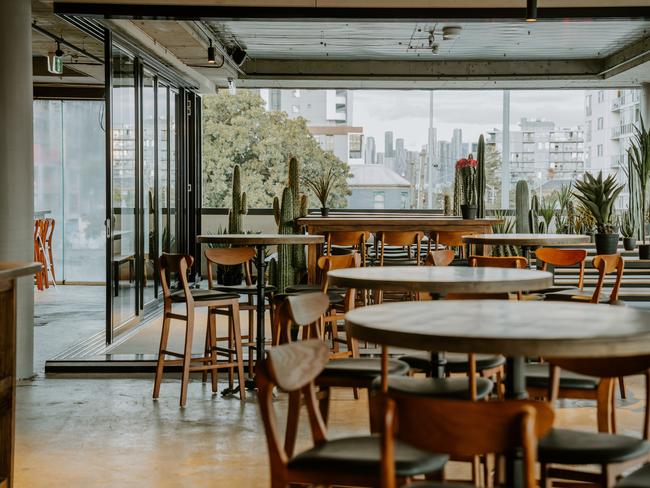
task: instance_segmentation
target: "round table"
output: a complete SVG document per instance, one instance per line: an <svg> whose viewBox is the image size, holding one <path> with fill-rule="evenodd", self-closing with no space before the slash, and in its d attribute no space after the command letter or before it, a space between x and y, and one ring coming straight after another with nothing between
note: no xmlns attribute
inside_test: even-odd
<svg viewBox="0 0 650 488"><path fill-rule="evenodd" d="M529 250L537 247L553 245L567 245L584 244L590 242L590 236L578 234L544 234L522 233L515 233L511 234L480 234L464 236L463 241L468 244L481 245L504 245L521 246L525 258L528 258Z"/></svg>
<svg viewBox="0 0 650 488"><path fill-rule="evenodd" d="M627 307L554 302L550 303L526 301L484 300L449 301L434 302L406 302L377 305L352 310L346 314L350 334L356 338L382 344L382 387L385 392L387 385L387 345L428 351L444 350L453 352L503 354L507 356L506 390L508 398L525 398L525 356L562 357L620 357L649 354L650 348L650 312ZM506 467L508 486L521 486L521 459L516 456L508 456Z"/></svg>
<svg viewBox="0 0 650 488"><path fill-rule="evenodd" d="M552 286L553 276L549 272L525 269L449 266L445 267L423 266L385 266L381 267L353 268L333 270L328 273L328 279L331 285L360 289L377 289L387 291L429 292L438 294L451 293L501 293L539 290Z"/></svg>
<svg viewBox="0 0 650 488"><path fill-rule="evenodd" d="M229 244L235 246L247 247L254 246L257 250L255 262L259 277L264 277L266 264L264 258L267 245L293 244L314 245L324 243L324 236L320 235L290 234L220 234L218 235L199 235L196 239L198 243L215 244ZM256 312L257 322L256 355L256 360L261 360L264 356L265 330L264 325L265 279L257 279L257 308ZM254 382L248 382L247 387L254 387Z"/></svg>

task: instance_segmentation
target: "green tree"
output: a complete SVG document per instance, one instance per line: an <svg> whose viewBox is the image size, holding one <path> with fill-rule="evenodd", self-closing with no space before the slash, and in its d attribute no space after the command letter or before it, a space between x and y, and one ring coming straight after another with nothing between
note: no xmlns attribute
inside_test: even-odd
<svg viewBox="0 0 650 488"><path fill-rule="evenodd" d="M488 200L487 208L501 208L501 203L500 198L502 185L501 180L501 171L502 161L501 154L496 149L494 145L486 145L485 163L486 185L488 194L494 192L494 199Z"/></svg>
<svg viewBox="0 0 650 488"><path fill-rule="evenodd" d="M264 101L257 93L246 90L239 90L235 96L223 91L216 95L203 97L203 205L207 207L226 207L230 200L232 167L239 163L242 173L242 188L247 194L249 208L268 208L272 206L273 197L281 194L287 182L288 161L290 156L296 156L301 164L301 177L313 177L323 173L332 167L337 175L337 184L332 192L330 207L335 208L345 207L350 193L347 181L349 170L347 164L328 151L322 149L309 131L305 118L290 119L284 112L267 112L264 107ZM310 206L318 205L313 195L309 195Z"/></svg>

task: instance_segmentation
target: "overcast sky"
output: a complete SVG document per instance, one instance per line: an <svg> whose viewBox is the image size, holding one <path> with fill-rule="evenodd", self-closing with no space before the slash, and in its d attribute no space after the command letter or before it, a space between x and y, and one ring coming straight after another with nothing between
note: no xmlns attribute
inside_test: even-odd
<svg viewBox="0 0 650 488"><path fill-rule="evenodd" d="M354 92L353 124L364 128L365 137L373 136L376 140L377 152L384 152L384 132L391 129L395 139L404 137L406 149L419 150L427 141L427 132L429 120L429 91L359 90ZM461 128L463 132L463 142L476 142L480 134L496 127L500 129L502 122L502 91L477 90L473 91L434 91L434 125L437 129L438 140L451 140L453 128ZM584 90L553 90L513 91L511 93L511 130L517 130L518 121L524 117L554 121L558 127L571 127L584 124Z"/></svg>

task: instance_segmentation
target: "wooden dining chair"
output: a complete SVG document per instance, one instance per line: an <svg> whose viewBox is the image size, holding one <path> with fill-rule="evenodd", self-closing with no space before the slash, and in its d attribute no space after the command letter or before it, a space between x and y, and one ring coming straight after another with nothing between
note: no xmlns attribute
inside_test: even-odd
<svg viewBox="0 0 650 488"><path fill-rule="evenodd" d="M453 262L455 258L455 254L453 250L447 249L442 249L440 250L429 251L425 260L425 265L432 266L448 266Z"/></svg>
<svg viewBox="0 0 650 488"><path fill-rule="evenodd" d="M458 249L458 255L461 260L467 255L465 253L466 245L462 239L463 236L473 235L473 232L463 231L437 231L429 233L428 249L426 250L430 251L431 243L434 243L436 251L441 246L446 247L444 248Z"/></svg>
<svg viewBox="0 0 650 488"><path fill-rule="evenodd" d="M240 311L248 311L248 326L247 335L241 335L243 349L248 349L248 375L252 378L254 352L256 348L255 331L256 306L254 299L257 294L257 287L252 278L252 265L257 251L250 247L237 247L235 248L207 248L204 253L207 263L208 289L223 292L236 293L246 298L245 302L239 304ZM219 284L215 279L218 274L218 268L227 266L241 266L244 273L244 279L243 283L232 285ZM267 304L265 308L270 310L271 316L273 315L272 304L275 287L266 284L265 288ZM232 347L232 337L228 338L229 347Z"/></svg>
<svg viewBox="0 0 650 488"><path fill-rule="evenodd" d="M393 246L406 248L409 260L413 260L415 265L419 265L421 260L421 242L424 234L420 231L381 231L376 234L379 246L379 265L384 266L386 250L385 251L385 246ZM413 244L416 246L416 255L414 260L412 259L411 252Z"/></svg>
<svg viewBox="0 0 650 488"><path fill-rule="evenodd" d="M517 256L501 256L497 257L489 256L477 256L473 255L468 258L468 263L470 267L489 267L506 268L525 269L528 265L528 261L525 257Z"/></svg>
<svg viewBox="0 0 650 488"><path fill-rule="evenodd" d="M647 461L650 455L650 393L650 356L636 356L632 357L604 357L584 359L560 358L547 359L552 364L549 396L552 402L558 398L560 381L560 370L566 370L588 376L599 377L604 385L602 389L603 397L599 406L611 409L611 415L599 416L599 422L605 422L609 425L599 425L599 432L592 432L564 429L552 429L547 436L540 439L538 446L538 453L541 466L541 487L548 488L554 480L565 483L569 480L584 483L590 483L605 488L610 488L614 486L618 477L632 467ZM617 377L644 373L646 386L643 438L617 434L614 403L614 385ZM598 472L576 469L576 467L594 465L599 467Z"/></svg>
<svg viewBox="0 0 650 488"><path fill-rule="evenodd" d="M361 258L361 265L365 267L366 265L366 244L370 233L366 231L330 231L325 233L325 255L330 256L332 255L332 246L348 247L357 252L358 252Z"/></svg>
<svg viewBox="0 0 650 488"><path fill-rule="evenodd" d="M163 289L164 309L160 343L154 385L153 398L158 398L163 374L165 366L180 365L182 370L180 405L185 406L187 399L187 390L190 372L210 371L213 392L217 392L217 369L226 369L230 370L229 379L230 390L233 386L232 369L237 368L240 398L243 403L245 396L242 347L240 332L239 303L239 294L212 290L190 289L186 274L194 261L192 256L183 254L163 254L159 260L160 281ZM206 346L204 354L199 357L192 357L192 347L194 331L195 309L199 307L207 307ZM216 311L224 308L228 310L229 320L228 319L229 334L233 339L234 347L219 347L217 342ZM185 322L185 328L183 352L169 351L167 347L172 319ZM181 289L175 292L171 292L170 281L171 272L177 276ZM173 304L185 306L185 315L173 311ZM219 356L225 356L228 360L221 362L217 361ZM168 360L165 356L171 356L178 359Z"/></svg>
<svg viewBox="0 0 650 488"><path fill-rule="evenodd" d="M53 254L53 237L56 223L55 219L51 218L46 218L46 226L44 238L44 244L47 252L48 258L49 270L51 274L53 283L56 284L56 278L54 261Z"/></svg>
<svg viewBox="0 0 650 488"><path fill-rule="evenodd" d="M570 290L574 290L582 291L584 284L585 262L588 252L584 249L567 249L547 247L534 250L536 259L542 263L541 268L544 271L548 271L548 265L552 265L554 269L566 267L579 266L579 270L577 287L553 286L551 289L540 292L546 294L562 291Z"/></svg>
<svg viewBox="0 0 650 488"><path fill-rule="evenodd" d="M314 381L323 374L329 359L329 351L326 344L319 340L308 340L270 348L266 358L257 365L256 372L257 395L265 431L270 464L271 488L284 488L296 484L376 487L380 485L382 460L381 437L370 435L328 439L326 424L318 407ZM447 456L424 451L398 441L392 446L396 460L395 476L402 481L416 475L440 472L447 460ZM295 455L295 449L301 404L305 405L311 434L314 446ZM274 405L274 391L276 387L281 391L288 393L288 409L285 435L283 443L278 427ZM301 317L302 311L294 304L294 313Z"/></svg>
<svg viewBox="0 0 650 488"><path fill-rule="evenodd" d="M278 337L276 343L281 344L290 342L296 338L308 339L313 338L324 340L324 318L330 306L329 298L323 293L307 293L286 297L279 307ZM315 381L320 389L320 405L321 413L326 423L329 415L330 391L333 387L352 388L355 393L357 389L369 389L375 385L375 381L381 374L381 358L338 357L330 361ZM391 358L388 362L388 371L396 376L405 375L408 371L408 365L401 361Z"/></svg>
<svg viewBox="0 0 650 488"><path fill-rule="evenodd" d="M526 488L536 488L536 441L552 428L554 417L553 408L540 402L515 400L491 402L465 402L456 400L434 399L403 394L396 394L386 399L385 418L382 447L382 488L395 488L399 486L396 476L397 458L395 454L394 442L401 441L420 449L436 453L446 453L453 459L492 455L510 455L519 449L523 456L523 465L521 485ZM457 484L429 483L425 482L415 485L420 488L462 487ZM486 480L486 486L492 486L491 480Z"/></svg>

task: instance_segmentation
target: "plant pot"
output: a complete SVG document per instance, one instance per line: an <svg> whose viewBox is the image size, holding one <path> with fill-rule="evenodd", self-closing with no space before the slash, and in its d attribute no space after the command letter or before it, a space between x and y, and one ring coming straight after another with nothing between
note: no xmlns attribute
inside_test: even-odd
<svg viewBox="0 0 650 488"><path fill-rule="evenodd" d="M321 216L324 217L328 217L329 213L329 208L327 207L321 207L320 212L321 210Z"/></svg>
<svg viewBox="0 0 650 488"><path fill-rule="evenodd" d="M627 251L631 251L635 249L636 247L636 238L632 237L624 237L623 240L624 249Z"/></svg>
<svg viewBox="0 0 650 488"><path fill-rule="evenodd" d="M643 259L648 260L650 259L650 244L639 244L638 249L639 247L639 259Z"/></svg>
<svg viewBox="0 0 650 488"><path fill-rule="evenodd" d="M595 242L596 250L597 254L617 254L618 242L619 238L618 234L607 234L595 233Z"/></svg>
<svg viewBox="0 0 650 488"><path fill-rule="evenodd" d="M462 204L460 205L462 217L464 219L476 219L477 217L477 209L478 209L477 205L472 205Z"/></svg>
<svg viewBox="0 0 650 488"><path fill-rule="evenodd" d="M224 265L218 266L217 275L217 282L222 285L227 286L234 286L241 285L244 277L243 274L243 270L241 265Z"/></svg>

